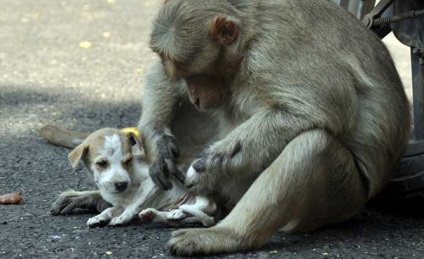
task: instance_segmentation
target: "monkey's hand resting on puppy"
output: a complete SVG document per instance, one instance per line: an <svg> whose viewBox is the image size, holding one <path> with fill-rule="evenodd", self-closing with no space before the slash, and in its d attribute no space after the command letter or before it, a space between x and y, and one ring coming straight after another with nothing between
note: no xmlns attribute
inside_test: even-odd
<svg viewBox="0 0 424 259"><path fill-rule="evenodd" d="M168 179L170 174L171 175L175 176L182 184L185 180L185 176L177 168L173 159L179 157L179 150L175 142L174 138L163 133L158 133L155 143L157 146L158 154L152 164L149 170L149 173L152 179L157 186L164 190L168 190L172 188L172 184Z"/></svg>

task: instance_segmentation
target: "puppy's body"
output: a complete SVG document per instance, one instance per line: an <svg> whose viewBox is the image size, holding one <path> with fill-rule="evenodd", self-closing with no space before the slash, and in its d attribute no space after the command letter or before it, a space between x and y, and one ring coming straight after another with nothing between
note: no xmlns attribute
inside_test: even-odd
<svg viewBox="0 0 424 259"><path fill-rule="evenodd" d="M172 179L173 188L168 191L164 191L155 186L149 175L149 166L142 153L140 143L133 134L126 134L116 129L105 128L91 134L69 154L69 158L74 168L81 159L94 180L103 199L112 205L97 216L90 218L86 224L92 227L103 225L120 225L127 224L140 213L139 217L143 221L150 220L175 225L185 221L192 222L199 222L207 226L214 224L213 217L207 215L215 212L216 208L214 203L203 197L191 195L186 188L176 180ZM74 196L79 196L77 192L70 191L61 194L60 201ZM180 170L186 170L187 165L179 164ZM167 209L167 211L160 210Z"/></svg>

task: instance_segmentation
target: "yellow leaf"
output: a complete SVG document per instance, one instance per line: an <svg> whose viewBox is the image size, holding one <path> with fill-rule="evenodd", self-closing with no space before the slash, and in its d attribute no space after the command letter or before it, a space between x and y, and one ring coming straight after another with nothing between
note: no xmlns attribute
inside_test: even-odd
<svg viewBox="0 0 424 259"><path fill-rule="evenodd" d="M111 251L107 251L105 252L107 255L111 255L113 253Z"/></svg>
<svg viewBox="0 0 424 259"><path fill-rule="evenodd" d="M110 38L111 34L110 32L104 32L102 33L103 37L107 39L108 38Z"/></svg>
<svg viewBox="0 0 424 259"><path fill-rule="evenodd" d="M92 47L92 43L87 41L82 41L84 42L80 42L79 46L81 47L79 48L88 49Z"/></svg>
<svg viewBox="0 0 424 259"><path fill-rule="evenodd" d="M133 133L137 138L141 138L140 133L136 127L129 127L121 129L122 132L127 133Z"/></svg>

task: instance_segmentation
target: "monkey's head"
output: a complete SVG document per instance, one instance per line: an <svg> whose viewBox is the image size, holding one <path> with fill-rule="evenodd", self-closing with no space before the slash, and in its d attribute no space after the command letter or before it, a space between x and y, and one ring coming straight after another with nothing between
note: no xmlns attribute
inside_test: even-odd
<svg viewBox="0 0 424 259"><path fill-rule="evenodd" d="M233 74L238 68L242 57L241 46L241 21L234 6L223 0L167 0L159 12L153 25L150 43L150 48L160 56L167 74L172 78L186 80L191 100L200 110L215 108L222 104L228 94L227 82L233 78Z"/></svg>

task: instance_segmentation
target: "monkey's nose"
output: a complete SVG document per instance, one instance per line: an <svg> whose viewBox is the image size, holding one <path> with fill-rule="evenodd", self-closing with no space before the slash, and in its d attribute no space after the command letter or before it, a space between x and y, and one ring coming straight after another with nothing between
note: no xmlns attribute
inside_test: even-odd
<svg viewBox="0 0 424 259"><path fill-rule="evenodd" d="M120 192L124 191L124 189L125 191L128 185L128 182L116 182L115 185L115 189Z"/></svg>

